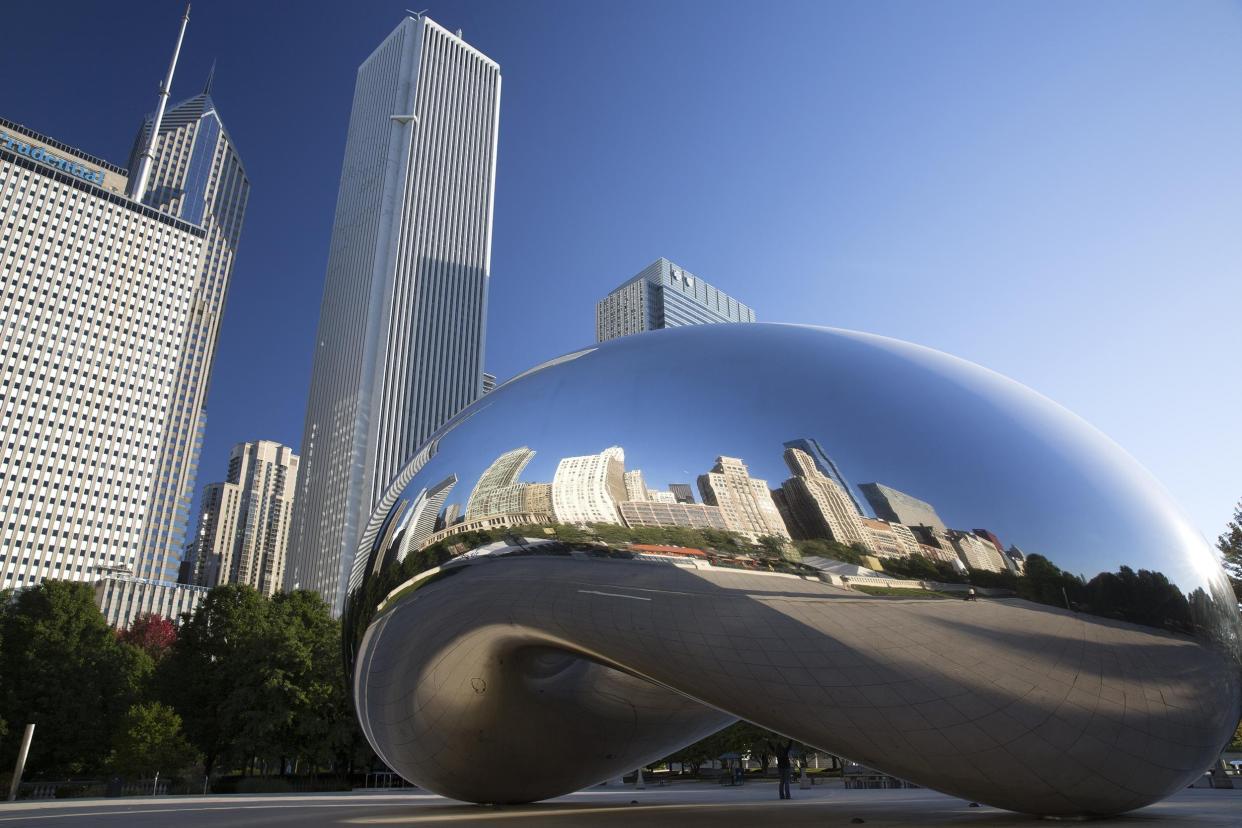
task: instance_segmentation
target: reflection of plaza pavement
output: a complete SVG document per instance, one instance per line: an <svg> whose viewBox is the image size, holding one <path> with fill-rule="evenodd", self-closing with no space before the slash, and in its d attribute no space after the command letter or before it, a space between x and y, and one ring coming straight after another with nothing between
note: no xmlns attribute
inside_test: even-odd
<svg viewBox="0 0 1242 828"><path fill-rule="evenodd" d="M370 632L360 688L382 752L414 777L465 800L482 785L485 799L502 802L549 796L618 772L671 752L680 721L692 714L688 698L910 780L1033 813L1117 812L1175 791L1211 761L1236 689L1218 658L1184 637L1018 600L972 602L869 597L802 578L613 561L528 557L476 564L397 603ZM549 652L576 653L616 670L557 661ZM630 757L601 759L598 745L635 746ZM482 749L468 734L486 734Z"/></svg>
<svg viewBox="0 0 1242 828"><path fill-rule="evenodd" d="M961 826L965 828L1048 824L1035 818L986 807L972 808L962 800L925 790L845 790L831 783L806 790L794 789L792 802L778 801L774 782L753 782L742 788L721 788L709 782L613 792L600 788L528 806L488 807L466 805L419 793L267 796L233 796L107 800L0 804L0 825L98 826L102 828L176 826L371 826L432 825L473 826L638 826L648 828L675 824L678 828L780 825L785 826ZM1242 790L1193 789L1179 792L1166 801L1102 823L1110 828L1138 826L1217 826L1242 824Z"/></svg>

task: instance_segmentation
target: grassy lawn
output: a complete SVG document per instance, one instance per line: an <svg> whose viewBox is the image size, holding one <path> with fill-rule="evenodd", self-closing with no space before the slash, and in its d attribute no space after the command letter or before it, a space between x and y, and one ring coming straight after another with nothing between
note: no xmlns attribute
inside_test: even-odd
<svg viewBox="0 0 1242 828"><path fill-rule="evenodd" d="M912 589L858 585L851 585L852 590L875 596L890 596L917 599L945 599L962 600L961 596L948 593L930 590Z"/></svg>

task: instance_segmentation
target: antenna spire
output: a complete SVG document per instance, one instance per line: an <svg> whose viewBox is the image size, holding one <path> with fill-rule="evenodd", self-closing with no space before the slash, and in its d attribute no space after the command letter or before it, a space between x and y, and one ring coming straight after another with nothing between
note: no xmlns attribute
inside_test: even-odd
<svg viewBox="0 0 1242 828"><path fill-rule="evenodd" d="M217 60L213 57L213 62L204 87L203 92L204 95L210 95L212 91L216 69Z"/></svg>
<svg viewBox="0 0 1242 828"><path fill-rule="evenodd" d="M176 44L165 79L161 85L158 105L140 155L137 172L129 181L128 195L132 199L140 201L145 192L153 159L153 148L157 139L168 99L174 73L189 19L191 4L187 3Z"/></svg>

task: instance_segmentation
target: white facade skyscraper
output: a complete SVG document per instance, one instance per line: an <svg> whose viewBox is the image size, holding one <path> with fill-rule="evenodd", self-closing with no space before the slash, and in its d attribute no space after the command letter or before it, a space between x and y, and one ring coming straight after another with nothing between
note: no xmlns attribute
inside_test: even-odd
<svg viewBox="0 0 1242 828"><path fill-rule="evenodd" d="M698 483L704 504L719 507L730 530L743 534L753 540L763 536L774 536L788 540L790 535L769 491L765 480L750 477L748 468L741 459L721 456L711 471L698 477Z"/></svg>
<svg viewBox="0 0 1242 828"><path fill-rule="evenodd" d="M860 544L869 549L873 548L871 538L854 503L846 489L835 480L822 472L811 455L799 448L787 448L784 453L786 464L794 475L782 485L782 489L799 525L813 538L826 538L845 545Z"/></svg>
<svg viewBox="0 0 1242 828"><path fill-rule="evenodd" d="M627 499L624 477L624 453L621 447L613 446L598 454L563 458L558 464L551 487L552 508L557 522L569 524L594 523L622 523L618 505Z"/></svg>
<svg viewBox="0 0 1242 828"><path fill-rule="evenodd" d="M624 473L624 482L627 501L646 501L650 500L649 493L644 481L642 471L638 469L635 469Z"/></svg>
<svg viewBox="0 0 1242 828"><path fill-rule="evenodd" d="M151 119L141 128L131 163L145 158L146 178L0 118L0 419L0 588L28 586L47 578L94 580L107 570L159 584L174 578L182 547L219 321L237 250L250 183L207 91L167 110L150 146ZM173 71L170 66L161 98L166 101Z"/></svg>
<svg viewBox="0 0 1242 828"><path fill-rule="evenodd" d="M357 541L378 497L431 433L481 393L501 79L498 64L424 16L405 18L358 69L324 288L301 452L302 464L286 586L317 590L339 614Z"/></svg>
<svg viewBox="0 0 1242 828"><path fill-rule="evenodd" d="M101 569L134 570L140 566L143 533L157 496L153 484L177 401L173 399L206 235L202 228L123 197L127 172L5 120L0 127L0 391L0 588L29 586L49 578L93 581ZM85 173L64 172L59 160Z"/></svg>

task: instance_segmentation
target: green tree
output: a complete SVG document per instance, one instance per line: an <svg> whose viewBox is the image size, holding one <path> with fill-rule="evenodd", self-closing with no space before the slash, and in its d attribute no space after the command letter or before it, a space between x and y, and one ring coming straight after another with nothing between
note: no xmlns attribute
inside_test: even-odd
<svg viewBox="0 0 1242 828"><path fill-rule="evenodd" d="M345 690L345 678L340 652L340 624L331 618L329 607L314 592L296 591L276 596L271 606L271 616L263 644L265 658L261 706L276 724L267 738L269 755L280 756L283 768L287 759L303 758L313 765L329 764L346 756L354 721Z"/></svg>
<svg viewBox="0 0 1242 828"><path fill-rule="evenodd" d="M1225 532L1220 535L1217 542L1218 548L1222 554L1222 564L1230 580L1238 602L1242 604L1242 500L1235 508L1232 520L1227 524Z"/></svg>
<svg viewBox="0 0 1242 828"><path fill-rule="evenodd" d="M852 564L859 565L863 564L863 557L856 549L830 540L823 539L795 540L795 545L803 556L813 556L826 558Z"/></svg>
<svg viewBox="0 0 1242 828"><path fill-rule="evenodd" d="M265 653L258 642L268 621L268 601L254 589L236 584L213 588L182 628L168 656L160 663L160 694L181 716L185 732L192 744L203 754L206 773L210 775L219 763L249 759L263 725L261 717L269 712L260 708L255 687L263 681Z"/></svg>
<svg viewBox="0 0 1242 828"><path fill-rule="evenodd" d="M118 640L95 605L90 585L60 581L47 581L19 592L0 606L0 638L5 645L0 654L0 717L17 727L31 721L38 726L27 763L31 773L80 773L100 770L108 757L117 724L137 698L152 670L152 660L143 652ZM16 754L16 740L5 740L0 766L11 766Z"/></svg>
<svg viewBox="0 0 1242 828"><path fill-rule="evenodd" d="M1065 608L1067 600L1071 603L1078 600L1083 584L1080 579L1063 571L1044 556L1037 554L1031 554L1026 557L1024 576L1019 580L1017 591L1021 597L1039 603Z"/></svg>
<svg viewBox="0 0 1242 828"><path fill-rule="evenodd" d="M748 754L752 760L759 762L765 772L774 757L777 749L789 741L786 737L746 721L737 721L729 726L678 751L661 761L682 763L691 767L692 774L697 774L703 762L717 759L727 753ZM812 749L794 741L792 753L803 753Z"/></svg>
<svg viewBox="0 0 1242 828"><path fill-rule="evenodd" d="M363 743L347 692L341 653L341 626L315 592L297 591L268 599L248 587L233 585L213 589L182 628L168 658L161 665L161 687L165 697L182 716L187 737L202 752L207 773L250 765L253 760L271 760L271 766L287 769L300 759L312 766L347 768ZM433 547L410 556L391 576L391 589L435 559L449 556L447 549Z"/></svg>
<svg viewBox="0 0 1242 828"><path fill-rule="evenodd" d="M114 771L132 778L152 777L157 771L168 776L177 774L196 762L199 756L182 733L182 720L172 708L159 702L149 702L131 706L125 715L116 737L115 749L110 763Z"/></svg>
<svg viewBox="0 0 1242 828"><path fill-rule="evenodd" d="M758 545L767 555L777 558L782 558L786 557L787 541L778 536L772 535L763 535L758 538Z"/></svg>
<svg viewBox="0 0 1242 828"><path fill-rule="evenodd" d="M883 561L884 570L891 575L913 580L936 581L941 581L945 580L943 571L932 560L921 554L914 554L901 558L888 558Z"/></svg>
<svg viewBox="0 0 1242 828"><path fill-rule="evenodd" d="M690 766L692 775L697 775L703 763L717 759L727 753L743 753L747 746L745 740L739 737L739 730L737 726L741 722L736 722L666 757L662 762L674 762Z"/></svg>

